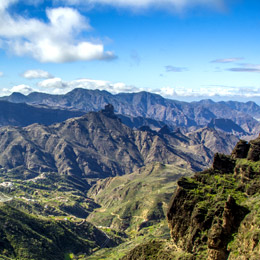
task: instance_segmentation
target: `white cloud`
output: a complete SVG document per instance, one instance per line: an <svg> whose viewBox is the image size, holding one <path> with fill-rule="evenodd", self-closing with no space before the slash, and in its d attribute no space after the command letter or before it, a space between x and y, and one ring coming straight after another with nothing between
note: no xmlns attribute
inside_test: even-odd
<svg viewBox="0 0 260 260"><path fill-rule="evenodd" d="M14 92L17 92L27 95L32 92L36 91L36 90L27 85L22 84L20 85L14 86L10 89L4 88L0 89L0 96L6 96L10 95Z"/></svg>
<svg viewBox="0 0 260 260"><path fill-rule="evenodd" d="M223 59L217 59L210 62L213 63L229 63L236 62L244 59L242 58L225 58Z"/></svg>
<svg viewBox="0 0 260 260"><path fill-rule="evenodd" d="M63 7L46 10L46 15L49 22L45 23L41 20L25 18L17 15L12 16L7 12L6 7L18 0L10 0L4 3L1 0L0 9L0 37L2 41L2 48L4 47L8 48L14 53L19 56L30 56L41 62L49 62L60 63L81 60L93 60L112 59L116 56L111 52L104 52L104 46L100 43L94 43L87 41L78 40L80 34L91 29L89 21L76 10L71 8Z"/></svg>
<svg viewBox="0 0 260 260"><path fill-rule="evenodd" d="M137 92L143 90L132 86L130 86L124 83L120 82L116 83L112 83L108 81L99 80L85 79L81 79L70 81L64 81L60 78L53 78L51 79L47 79L42 81L38 83L38 87L40 87L41 91L53 93L58 94L63 94L68 92L76 88L90 89L94 89L105 90L110 92L114 94L122 92Z"/></svg>
<svg viewBox="0 0 260 260"><path fill-rule="evenodd" d="M192 88L170 87L163 87L159 89L148 89L140 88L130 85L128 85L122 82L114 83L107 81L101 80L85 79L81 79L69 81L65 81L60 78L51 78L39 82L37 87L33 87L26 85L21 85L15 86L10 89L0 89L0 96L4 96L9 95L14 92L20 92L27 95L28 94L35 91L53 94L64 94L76 88L80 88L92 90L96 89L103 90L107 91L113 94L124 93L131 93L143 91L146 91L161 95L166 98L176 99L181 98L186 98L192 100L200 98L200 99L209 98L227 98L231 99L238 98L249 98L260 97L260 87L244 87L242 86L238 87L230 86L214 85L204 86L200 88Z"/></svg>
<svg viewBox="0 0 260 260"><path fill-rule="evenodd" d="M19 92L26 95L34 91L35 90L30 87L30 86L22 84L21 85L13 86L10 90L10 92Z"/></svg>
<svg viewBox="0 0 260 260"><path fill-rule="evenodd" d="M128 85L122 82L114 83L108 81L100 80L85 79L81 79L70 81L65 81L60 78L53 78L44 80L38 83L39 91L55 94L64 94L76 88L80 88L93 90L94 89L105 90L113 94L122 93L122 92L129 93L144 91L147 91L161 95L164 97L169 98L188 97L192 98L207 97L234 97L234 96L251 98L249 97L260 97L260 88L254 87L243 87L223 86L215 85L198 88L163 87L157 90L153 89L148 89L140 88L130 85Z"/></svg>
<svg viewBox="0 0 260 260"><path fill-rule="evenodd" d="M180 10L187 7L197 5L205 5L210 7L214 6L221 7L223 6L224 0L159 0L161 1L155 0L54 0L54 2L62 2L71 5L88 5L86 6L99 4L104 5L108 5L116 7L130 8L141 9L153 7L158 8L164 8L171 9Z"/></svg>
<svg viewBox="0 0 260 260"><path fill-rule="evenodd" d="M24 78L29 79L40 79L49 78L53 78L53 77L49 72L42 70L29 70L25 71L22 75Z"/></svg>
<svg viewBox="0 0 260 260"><path fill-rule="evenodd" d="M4 73L0 71L0 77L3 77Z"/></svg>
<svg viewBox="0 0 260 260"><path fill-rule="evenodd" d="M178 88L164 87L156 91L156 93L168 98L187 97L231 97L229 98L236 97L245 97L249 98L254 97L260 97L260 88L254 87L244 87L222 86L214 85L212 86L207 86L196 89L190 88Z"/></svg>

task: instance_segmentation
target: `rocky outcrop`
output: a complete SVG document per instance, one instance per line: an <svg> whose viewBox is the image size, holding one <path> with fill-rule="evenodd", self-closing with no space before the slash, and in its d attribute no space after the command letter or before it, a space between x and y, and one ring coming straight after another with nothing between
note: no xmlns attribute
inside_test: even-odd
<svg viewBox="0 0 260 260"><path fill-rule="evenodd" d="M213 169L216 171L220 171L222 173L229 173L233 172L235 165L235 161L228 156L221 154L217 154L219 153L215 154L213 162Z"/></svg>
<svg viewBox="0 0 260 260"><path fill-rule="evenodd" d="M173 243L180 249L192 254L197 259L217 260L236 259L257 259L256 255L260 248L259 244L260 238L255 229L259 230L256 223L260 223L259 211L260 181L259 175L260 137L250 142L240 141L234 149L231 156L227 156L220 154L215 155L212 168L196 174L191 178L183 178L178 181L178 188L173 196L169 206L167 217ZM252 253L252 258L248 257Z"/></svg>
<svg viewBox="0 0 260 260"><path fill-rule="evenodd" d="M229 196L225 204L224 209L222 215L222 224L219 222L211 227L208 233L208 240L207 244L208 248L208 259L217 260L226 260L228 257L230 252L227 249L228 244L232 238L232 234L236 233L241 221L248 212L248 210L238 205L233 197Z"/></svg>
<svg viewBox="0 0 260 260"><path fill-rule="evenodd" d="M236 159L241 158L247 158L248 153L250 146L247 141L243 140L240 140L236 145L231 155L233 159L234 157Z"/></svg>
<svg viewBox="0 0 260 260"><path fill-rule="evenodd" d="M260 159L260 137L258 137L258 138L249 142L249 146L250 146L248 153L247 159L250 160L255 161L259 161Z"/></svg>

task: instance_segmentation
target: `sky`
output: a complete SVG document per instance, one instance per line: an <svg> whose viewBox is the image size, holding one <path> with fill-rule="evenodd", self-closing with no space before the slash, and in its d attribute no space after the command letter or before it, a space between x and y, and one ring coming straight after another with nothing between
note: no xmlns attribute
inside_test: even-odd
<svg viewBox="0 0 260 260"><path fill-rule="evenodd" d="M97 89L106 90L112 93L127 92L150 91L168 98L191 101L206 98L217 100L228 100L255 101L260 104L260 0L89 0L0 0L0 96L9 95L13 92L29 93L35 91L57 94L66 93L75 88Z"/></svg>

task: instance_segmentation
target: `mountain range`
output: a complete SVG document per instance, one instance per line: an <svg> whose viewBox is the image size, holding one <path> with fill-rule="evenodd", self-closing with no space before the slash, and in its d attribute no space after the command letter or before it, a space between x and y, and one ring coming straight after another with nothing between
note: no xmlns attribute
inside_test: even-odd
<svg viewBox="0 0 260 260"><path fill-rule="evenodd" d="M197 170L202 169L210 164L215 151L228 153L237 141L236 137L225 133L221 134L216 130L205 128L197 131L195 135L184 135L180 130L172 131L166 126L163 127L157 132L147 127L135 130L124 125L114 113L113 105L107 105L106 108L98 112L90 112L81 117L73 118L67 120L63 122L47 126L38 124L33 124L23 128L11 126L7 126L0 128L0 164L5 170L18 169L23 172L25 178L30 178L43 172L57 172L60 174L78 176L82 178L101 178L129 173L151 162L158 162L170 164L181 165L188 163L190 168Z"/></svg>
<svg viewBox="0 0 260 260"><path fill-rule="evenodd" d="M38 105L66 109L75 109L86 112L91 111L99 111L107 104L113 104L116 113L129 116L136 117L148 118L163 122L173 128L177 126L185 128L205 126L210 123L212 119L218 119L222 118L231 120L240 127L248 134L258 134L260 130L260 124L256 119L260 118L260 108L256 103L252 102L243 103L239 102L214 102L211 100L204 100L197 102L191 102L191 103L167 99L155 94L147 92L131 93L122 93L114 95L106 91L79 89L79 88L63 95L56 95L34 92L26 96L20 93L14 93L9 96L1 97L0 100L4 100L16 103L25 103L33 105Z"/></svg>
<svg viewBox="0 0 260 260"><path fill-rule="evenodd" d="M238 251L247 256L252 252L239 239L247 241L252 245L257 237L257 231L248 241L244 226L249 222L255 227L257 220L252 221L253 214L257 213L259 158L259 138L254 141L238 141L241 136L251 138L258 133L260 126L257 119L260 114L258 106L252 102L245 103L233 102L214 102L210 100L189 103L165 99L161 96L145 92L113 95L105 91L76 89L64 95L52 95L40 93L32 93L27 96L17 93L1 98L0 105L0 188L0 259L50 259L54 256L58 259L74 260L127 259L206 259L207 253L215 260L226 260L230 251L234 259ZM238 220L233 213L233 209L238 210ZM248 221L240 226L244 218ZM203 169L203 173L193 173ZM170 233L175 242L170 241ZM238 239L233 239L238 232ZM213 163L212 168L205 170ZM217 243L222 239L223 243Z"/></svg>

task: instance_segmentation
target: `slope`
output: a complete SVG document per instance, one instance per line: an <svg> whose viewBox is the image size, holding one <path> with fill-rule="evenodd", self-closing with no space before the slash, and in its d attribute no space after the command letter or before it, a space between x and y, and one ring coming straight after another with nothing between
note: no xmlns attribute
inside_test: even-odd
<svg viewBox="0 0 260 260"><path fill-rule="evenodd" d="M260 251L259 238L259 202L260 196L259 192L260 182L259 174L260 166L260 137L248 143L242 140L237 144L231 156L226 156L218 154L215 155L213 166L211 169L195 174L194 178L183 178L178 181L178 187L171 201L167 215L173 241L179 249L191 254L190 259L206 259L210 260L241 259L258 259Z"/></svg>
<svg viewBox="0 0 260 260"><path fill-rule="evenodd" d="M150 162L173 163L180 165L185 164L187 161L192 169L201 169L210 163L213 153L207 148L196 141L190 139L180 133L179 136L170 132L160 132L133 130L122 124L113 112L113 107L108 105L105 110L98 112L91 112L82 117L67 120L67 121L48 126L35 124L22 128L9 126L0 128L0 165L6 169L13 169L22 172L23 178L32 178L43 172L57 172L61 174L78 176L82 178L101 178L129 173Z"/></svg>
<svg viewBox="0 0 260 260"><path fill-rule="evenodd" d="M96 208L88 217L87 220L101 228L107 232L111 232L111 230L124 231L127 236L126 241L113 249L106 249L100 250L87 258L92 260L105 259L119 259L128 253L128 251L137 246L152 239L165 239L169 238L169 232L166 220L166 213L168 204L172 193L176 188L177 180L183 176L190 176L194 173L187 168L170 165L163 165L159 163L153 163L141 168L133 173L127 175L100 180L89 190L88 195L94 199L96 203L100 205L100 208Z"/></svg>

